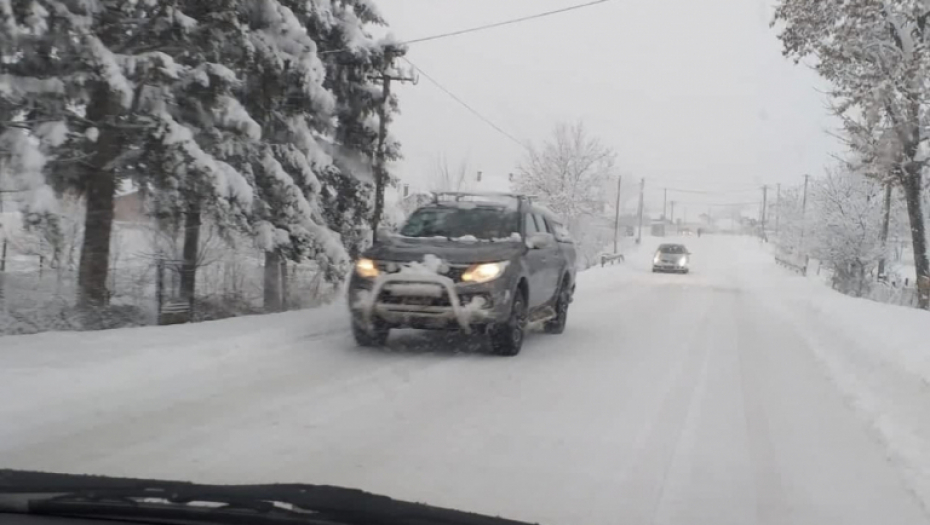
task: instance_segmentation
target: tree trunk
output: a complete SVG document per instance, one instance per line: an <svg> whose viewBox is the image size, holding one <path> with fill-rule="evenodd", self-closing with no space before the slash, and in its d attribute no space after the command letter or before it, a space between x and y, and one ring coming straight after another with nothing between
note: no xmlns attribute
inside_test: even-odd
<svg viewBox="0 0 930 525"><path fill-rule="evenodd" d="M281 275L281 310L286 312L289 308L288 300L289 296L288 264L286 257L280 257Z"/></svg>
<svg viewBox="0 0 930 525"><path fill-rule="evenodd" d="M280 254L276 251L265 251L264 278L264 309L266 313L280 312L282 303L281 296L281 273Z"/></svg>
<svg viewBox="0 0 930 525"><path fill-rule="evenodd" d="M914 261L916 269L916 279L918 303L918 307L922 309L930 309L930 260L928 260L926 231L926 227L922 208L921 191L922 185L920 167L917 163L912 163L908 168L907 172L903 178L902 187L905 197L911 230L914 255Z"/></svg>
<svg viewBox="0 0 930 525"><path fill-rule="evenodd" d="M85 167L83 180L86 199L86 209L83 238L78 275L78 307L86 309L104 308L108 301L107 279L109 267L110 247L116 185L115 174L110 164L119 156L122 147L120 133L114 128L102 124L91 162ZM102 85L94 89L86 114L88 120L100 123L110 120L120 112L121 108L117 96Z"/></svg>
<svg viewBox="0 0 930 525"><path fill-rule="evenodd" d="M182 252L183 257L180 280L180 298L190 307L189 314L192 320L194 312L194 303L196 284L196 274L199 263L199 241L201 225L201 212L198 203L194 202L189 207L185 215L184 241Z"/></svg>

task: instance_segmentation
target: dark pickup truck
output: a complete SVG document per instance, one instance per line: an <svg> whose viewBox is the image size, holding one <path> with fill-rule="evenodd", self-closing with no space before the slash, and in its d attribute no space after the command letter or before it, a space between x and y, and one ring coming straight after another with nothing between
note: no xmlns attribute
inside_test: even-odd
<svg viewBox="0 0 930 525"><path fill-rule="evenodd" d="M520 353L528 323L542 323L545 332L557 334L564 330L575 287L575 247L563 224L553 213L535 204L527 196L504 194L438 193L433 203L416 210L397 233L379 235L379 240L356 262L349 286L349 301L353 333L358 344L364 346L382 346L392 328L447 330L487 334L496 354L511 356Z"/></svg>

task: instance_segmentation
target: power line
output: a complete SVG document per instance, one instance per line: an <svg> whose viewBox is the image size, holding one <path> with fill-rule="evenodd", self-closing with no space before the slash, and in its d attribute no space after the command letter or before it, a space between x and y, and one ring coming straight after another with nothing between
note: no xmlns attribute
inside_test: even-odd
<svg viewBox="0 0 930 525"><path fill-rule="evenodd" d="M450 97L492 128L504 136L525 149L528 147L525 144L504 130L492 121L483 115L463 100L445 87L434 78L428 74L420 67L415 64L407 57L400 57L408 63L414 68L425 78Z"/></svg>
<svg viewBox="0 0 930 525"><path fill-rule="evenodd" d="M596 0L589 2L571 6L564 8L504 21L456 31L410 40L403 43L407 45L436 40L490 29L519 23L540 18L556 15L605 3L612 0Z"/></svg>
<svg viewBox="0 0 930 525"><path fill-rule="evenodd" d="M401 42L399 45L407 45L437 40L486 30L555 15L590 7L608 2L613 0L596 0L594 1L536 14L470 28L419 38ZM322 51L317 54L328 54L351 50L348 48L341 48L332 50Z"/></svg>
<svg viewBox="0 0 930 525"><path fill-rule="evenodd" d="M744 193L756 191L759 189L757 188L748 188L744 190L695 190L675 188L667 187L666 190L679 193L712 195L717 194Z"/></svg>
<svg viewBox="0 0 930 525"><path fill-rule="evenodd" d="M673 201L678 205L700 206L715 207L728 207L732 206L734 207L741 206L741 207L754 205L758 205L762 204L761 201L742 202L720 203L709 203L694 201Z"/></svg>
<svg viewBox="0 0 930 525"><path fill-rule="evenodd" d="M706 185L715 186L724 186L732 188L740 187L744 187L748 189L757 190L763 182L743 182L719 180L702 180L699 182L702 186ZM695 178L686 179L676 178L671 178L664 176L651 176L650 180L657 182L660 186L665 184L672 185L680 184L685 185L696 184ZM732 191L739 191L735 189Z"/></svg>

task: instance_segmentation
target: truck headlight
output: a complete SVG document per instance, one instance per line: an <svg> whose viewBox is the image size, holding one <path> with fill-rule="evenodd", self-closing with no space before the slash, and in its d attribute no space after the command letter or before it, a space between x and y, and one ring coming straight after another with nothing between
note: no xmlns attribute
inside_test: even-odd
<svg viewBox="0 0 930 525"><path fill-rule="evenodd" d="M357 261L355 265L355 271L360 277L367 278L376 278L380 273L375 262L370 259L362 258Z"/></svg>
<svg viewBox="0 0 930 525"><path fill-rule="evenodd" d="M491 281L500 277L508 265L509 261L500 262L477 264L472 266L464 272L461 278L463 282L476 283L483 283Z"/></svg>

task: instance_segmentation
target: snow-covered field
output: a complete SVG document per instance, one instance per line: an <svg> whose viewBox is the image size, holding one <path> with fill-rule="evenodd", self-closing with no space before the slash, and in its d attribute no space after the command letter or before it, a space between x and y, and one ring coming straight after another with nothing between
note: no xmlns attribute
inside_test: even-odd
<svg viewBox="0 0 930 525"><path fill-rule="evenodd" d="M767 251L750 238L705 236L685 239L694 254L690 276L651 274L652 238L623 265L592 269L579 275L578 292L565 335L532 335L518 358L496 358L481 351L481 340L454 341L440 334L398 333L385 350L361 350L352 345L343 305L273 316L248 317L187 326L7 337L0 340L0 466L222 482L292 481L353 486L398 497L543 523L782 524L930 524L930 366L927 313L843 296L776 266Z"/></svg>

